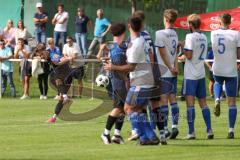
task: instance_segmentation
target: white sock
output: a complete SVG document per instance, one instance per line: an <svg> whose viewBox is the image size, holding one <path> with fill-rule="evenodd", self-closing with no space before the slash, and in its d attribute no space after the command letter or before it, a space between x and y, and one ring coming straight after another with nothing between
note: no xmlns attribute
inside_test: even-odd
<svg viewBox="0 0 240 160"><path fill-rule="evenodd" d="M53 118L57 118L57 115L55 114L54 113Z"/></svg>
<svg viewBox="0 0 240 160"><path fill-rule="evenodd" d="M137 132L134 128L132 131L132 135L138 134L137 133Z"/></svg>
<svg viewBox="0 0 240 160"><path fill-rule="evenodd" d="M114 135L116 135L120 136L121 135L120 131L121 132L120 130L116 129L115 128Z"/></svg>
<svg viewBox="0 0 240 160"><path fill-rule="evenodd" d="M106 129L105 128L104 133L105 135L109 135L110 133L110 131Z"/></svg>
<svg viewBox="0 0 240 160"><path fill-rule="evenodd" d="M66 98L68 96L65 94L63 94L63 98Z"/></svg>
<svg viewBox="0 0 240 160"><path fill-rule="evenodd" d="M234 128L229 128L229 132L234 132Z"/></svg>

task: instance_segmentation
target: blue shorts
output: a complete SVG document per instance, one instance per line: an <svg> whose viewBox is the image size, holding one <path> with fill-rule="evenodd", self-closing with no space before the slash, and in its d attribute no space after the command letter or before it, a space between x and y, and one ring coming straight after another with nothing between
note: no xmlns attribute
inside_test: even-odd
<svg viewBox="0 0 240 160"><path fill-rule="evenodd" d="M162 80L169 82L172 86L173 87L170 93L171 94L176 94L177 92L177 77L161 77L161 81Z"/></svg>
<svg viewBox="0 0 240 160"><path fill-rule="evenodd" d="M125 103L128 103L126 104L136 107L134 106L142 107L146 106L148 104L149 100L149 98L142 96L145 92L149 92L150 89L148 88L144 88L133 86L131 86L128 92Z"/></svg>
<svg viewBox="0 0 240 160"><path fill-rule="evenodd" d="M226 77L218 76L214 75L214 77L215 83L219 83L222 86L225 81L225 85L226 95L229 97L235 97L237 96L238 86L238 77Z"/></svg>
<svg viewBox="0 0 240 160"><path fill-rule="evenodd" d="M187 96L193 96L199 98L205 98L206 96L206 85L205 78L201 78L203 79L196 80L184 79L184 83L183 94Z"/></svg>

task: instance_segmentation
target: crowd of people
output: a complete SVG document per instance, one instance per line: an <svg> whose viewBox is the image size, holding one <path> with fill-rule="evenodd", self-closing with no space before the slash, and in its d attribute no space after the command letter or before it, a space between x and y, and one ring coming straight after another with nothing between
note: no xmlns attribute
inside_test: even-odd
<svg viewBox="0 0 240 160"><path fill-rule="evenodd" d="M52 19L51 23L54 27L53 38L47 38L46 32L49 21L48 13L45 12L42 3L36 3L36 12L33 17L33 22L35 26L34 33L35 39L37 43L37 47L31 48L28 44L28 32L24 24L23 20L19 20L16 28L12 20L8 20L6 26L2 31L0 28L0 58L2 62L2 78L3 82L2 87L2 95L4 95L8 82L10 86L12 94L12 97L16 97L16 92L13 80L13 64L7 60L13 58L21 59L19 71L23 86L23 95L20 99L29 99L29 91L30 79L34 71L32 69L32 63L26 60L29 59L41 59L47 61L41 63L42 72L36 75L38 80L41 100L47 99L48 87L48 78L49 74L52 69L51 62L52 55L57 55L66 57L69 55L76 59L88 58L92 56L97 45L105 42L105 38L110 28L111 24L108 19L104 18L103 10L101 9L97 10L97 16L94 29L94 38L88 50L87 40L88 30L92 28L92 22L89 17L85 15L83 8L78 8L74 23L75 23L75 37L67 36L67 32L69 16L68 12L64 10L64 4L57 4L57 12ZM82 76L75 75L74 77L78 80L79 90L78 94L81 98L82 89L83 85L82 80L84 70L82 64L79 66L71 66ZM55 98L56 99L60 98L58 94ZM77 56L73 55L77 53Z"/></svg>

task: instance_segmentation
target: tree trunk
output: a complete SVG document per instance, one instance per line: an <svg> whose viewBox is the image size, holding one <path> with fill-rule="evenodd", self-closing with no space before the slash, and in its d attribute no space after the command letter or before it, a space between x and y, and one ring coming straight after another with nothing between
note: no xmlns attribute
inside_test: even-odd
<svg viewBox="0 0 240 160"><path fill-rule="evenodd" d="M131 0L132 11L132 15L136 10L136 0Z"/></svg>

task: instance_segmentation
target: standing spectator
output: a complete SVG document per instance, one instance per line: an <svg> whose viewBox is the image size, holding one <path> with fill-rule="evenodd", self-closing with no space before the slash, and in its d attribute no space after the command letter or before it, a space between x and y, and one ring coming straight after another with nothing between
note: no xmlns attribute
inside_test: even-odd
<svg viewBox="0 0 240 160"><path fill-rule="evenodd" d="M21 72L21 76L24 92L23 96L20 99L22 100L30 98L29 95L29 89L31 73L31 64L27 61L30 57L30 48L29 46L24 44L24 39L20 38L19 38L16 46L14 52L14 58L21 59L22 59L20 70Z"/></svg>
<svg viewBox="0 0 240 160"><path fill-rule="evenodd" d="M48 46L47 50L49 54L50 60L53 68L56 68L57 66L55 63L56 61L57 63L62 56L63 56L61 51L58 47L54 45L54 40L53 38L49 38L47 42ZM61 99L60 98L59 92L55 97L54 99L57 100Z"/></svg>
<svg viewBox="0 0 240 160"><path fill-rule="evenodd" d="M1 69L2 75L1 75L3 82L1 88L2 86L2 96L3 96L6 89L7 83L8 80L10 87L12 95L12 97L16 97L16 93L15 88L13 81L13 66L12 62L11 62L7 60L13 57L13 55L11 49L12 48L6 47L5 48L5 44L4 40L1 39L0 42L0 60L2 64Z"/></svg>
<svg viewBox="0 0 240 160"><path fill-rule="evenodd" d="M5 45L11 47L13 50L15 46L15 29L13 23L13 21L12 20L8 20L7 23L6 27L5 28L3 33L3 37L5 41Z"/></svg>
<svg viewBox="0 0 240 160"><path fill-rule="evenodd" d="M74 42L72 37L67 37L67 44L64 45L63 50L63 54L64 58L69 59L72 71L72 77L78 80L78 94L81 99L82 93L83 83L82 81L84 73L84 67L83 69L84 62L82 62L78 61L84 59L80 53L80 51L78 45L75 43Z"/></svg>
<svg viewBox="0 0 240 160"><path fill-rule="evenodd" d="M17 42L19 38L25 39L24 40L26 45L27 43L28 45L27 41L27 30L24 25L24 22L21 20L19 20L16 30L15 35L15 42Z"/></svg>
<svg viewBox="0 0 240 160"><path fill-rule="evenodd" d="M88 50L88 57L90 57L93 53L94 50L98 44L103 44L105 41L107 33L110 31L111 25L111 24L107 18L104 18L104 14L103 9L98 9L97 12L97 17L95 23L94 34L94 38L90 45L89 49Z"/></svg>
<svg viewBox="0 0 240 160"><path fill-rule="evenodd" d="M47 99L48 87L48 77L50 70L49 61L48 63L49 58L49 54L46 50L46 47L44 43L39 43L36 48L34 55L33 53L33 58L34 58L42 60L46 60L46 62L41 62L41 66L43 69L43 73L38 75L38 83L41 95L40 96L40 100L45 100Z"/></svg>
<svg viewBox="0 0 240 160"><path fill-rule="evenodd" d="M77 14L77 15L75 19L75 27L76 31L75 35L76 41L79 46L81 54L85 57L86 57L87 53L87 28L92 24L89 18L85 15L84 10L85 9L79 8L78 7Z"/></svg>
<svg viewBox="0 0 240 160"><path fill-rule="evenodd" d="M38 44L39 43L46 43L46 24L48 21L48 15L47 13L43 11L43 6L41 2L38 2L36 5L37 11L34 15L33 22L34 20L35 28L35 36Z"/></svg>
<svg viewBox="0 0 240 160"><path fill-rule="evenodd" d="M62 4L58 4L58 14L57 12L52 20L52 24L55 25L54 32L54 38L55 46L59 46L59 40L61 37L62 45L66 43L67 29L67 27L69 16L68 12L64 11L64 5Z"/></svg>

